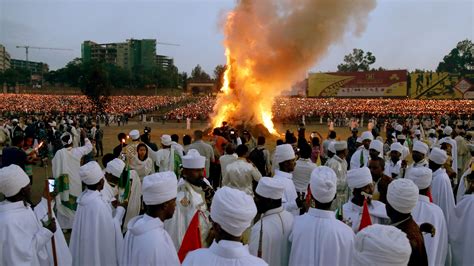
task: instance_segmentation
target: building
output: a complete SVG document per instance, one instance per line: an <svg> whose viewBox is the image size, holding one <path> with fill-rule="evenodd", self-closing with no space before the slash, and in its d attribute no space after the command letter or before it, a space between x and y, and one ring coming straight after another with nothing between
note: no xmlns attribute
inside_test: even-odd
<svg viewBox="0 0 474 266"><path fill-rule="evenodd" d="M156 39L129 39L125 41L127 42L99 44L92 41L84 41L81 47L82 60L86 62L94 60L116 65L122 68L130 71L135 70L140 70L149 69L157 65L156 54Z"/></svg>
<svg viewBox="0 0 474 266"><path fill-rule="evenodd" d="M43 74L48 72L49 71L49 67L46 63L38 62L27 61L25 60L11 59L10 64L11 64L11 68L15 69L19 69L21 68L30 70L32 74Z"/></svg>
<svg viewBox="0 0 474 266"><path fill-rule="evenodd" d="M168 57L163 55L156 55L156 65L165 70L167 70L174 65L174 61L173 58Z"/></svg>
<svg viewBox="0 0 474 266"><path fill-rule="evenodd" d="M10 68L11 64L11 59L9 54L6 50L5 46L4 46L0 44L0 71L3 71Z"/></svg>

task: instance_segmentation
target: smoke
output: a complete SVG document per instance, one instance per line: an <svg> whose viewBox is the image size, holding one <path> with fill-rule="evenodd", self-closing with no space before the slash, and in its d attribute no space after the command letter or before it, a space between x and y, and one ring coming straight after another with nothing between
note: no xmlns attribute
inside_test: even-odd
<svg viewBox="0 0 474 266"><path fill-rule="evenodd" d="M347 31L359 35L364 31L369 12L375 8L375 0L239 0L234 10L228 14L224 29L225 37L224 44L229 53L227 65L230 70L227 74L230 79L230 89L223 88L219 95L214 109L213 124L217 127L221 121L229 121L254 124L264 123L267 115L271 116L271 108L274 100L281 92L290 88L293 83L304 78L308 69L318 61L327 51L331 44L341 41Z"/></svg>

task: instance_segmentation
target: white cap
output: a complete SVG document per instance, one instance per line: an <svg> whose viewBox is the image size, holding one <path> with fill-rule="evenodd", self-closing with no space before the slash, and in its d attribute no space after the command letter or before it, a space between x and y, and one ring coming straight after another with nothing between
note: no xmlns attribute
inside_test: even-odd
<svg viewBox="0 0 474 266"><path fill-rule="evenodd" d="M393 226L387 225L373 224L358 232L355 237L354 244L352 265L356 266L379 265L402 266L407 265L412 251L409 241L405 233L399 229Z"/></svg>
<svg viewBox="0 0 474 266"><path fill-rule="evenodd" d="M113 175L114 176L120 178L125 167L125 163L120 159L116 158L114 159L108 163L107 164L105 171L106 172Z"/></svg>
<svg viewBox="0 0 474 266"><path fill-rule="evenodd" d="M430 160L437 164L442 165L445 163L448 158L446 151L436 147L432 149L430 154L429 159Z"/></svg>
<svg viewBox="0 0 474 266"><path fill-rule="evenodd" d="M372 149L373 149L379 152L379 154L382 154L383 156L383 148L384 144L379 140L375 139L377 140L374 140L370 143L369 150Z"/></svg>
<svg viewBox="0 0 474 266"><path fill-rule="evenodd" d="M451 135L453 131L453 130L450 126L446 126L443 130L443 134L447 135Z"/></svg>
<svg viewBox="0 0 474 266"><path fill-rule="evenodd" d="M390 151L396 151L400 153L401 155L403 152L403 147L400 143L396 142L394 143L392 143L390 147Z"/></svg>
<svg viewBox="0 0 474 266"><path fill-rule="evenodd" d="M419 130L415 130L414 134L417 135L421 135L421 131Z"/></svg>
<svg viewBox="0 0 474 266"><path fill-rule="evenodd" d="M283 183L277 179L268 177L262 177L259 181L257 186L256 189L256 193L261 196L265 198L276 199L274 200L282 199L284 193L285 187Z"/></svg>
<svg viewBox="0 0 474 266"><path fill-rule="evenodd" d="M72 143L73 139L72 135L70 133L66 132L64 133L60 136L61 141L63 145L70 145ZM69 136L69 138L68 142L65 142L61 139L66 136Z"/></svg>
<svg viewBox="0 0 474 266"><path fill-rule="evenodd" d="M337 178L335 172L330 168L325 166L321 166L314 169L311 174L310 185L312 195L318 202L323 203L328 203L335 199L334 198L336 194L337 184Z"/></svg>
<svg viewBox="0 0 474 266"><path fill-rule="evenodd" d="M401 134L397 136L397 139L400 140L406 140L406 136L402 134Z"/></svg>
<svg viewBox="0 0 474 266"><path fill-rule="evenodd" d="M183 168L192 169L201 169L205 168L206 157L200 155L198 151L194 149L190 149L185 156L182 157L182 162Z"/></svg>
<svg viewBox="0 0 474 266"><path fill-rule="evenodd" d="M100 166L99 165L96 161L91 161L86 164L80 167L79 172L80 177L81 181L87 185L94 185L98 183L104 176L104 175Z"/></svg>
<svg viewBox="0 0 474 266"><path fill-rule="evenodd" d="M52 127L56 127L56 122L54 121L47 124L51 125L49 126Z"/></svg>
<svg viewBox="0 0 474 266"><path fill-rule="evenodd" d="M428 134L436 134L436 130L434 129L429 129L428 132Z"/></svg>
<svg viewBox="0 0 474 266"><path fill-rule="evenodd" d="M211 211L210 215L213 221L220 225L222 229L233 236L240 237L245 230L249 228L257 212L257 210L253 198L245 193L239 190L224 186L216 191L211 206Z"/></svg>
<svg viewBox="0 0 474 266"><path fill-rule="evenodd" d="M418 201L419 195L419 188L415 185L413 181L405 178L403 179L397 179L391 182L388 187L387 198L387 202L397 211L401 213L407 214L411 212L416 205Z"/></svg>
<svg viewBox="0 0 474 266"><path fill-rule="evenodd" d="M73 120L69 119L68 120L68 124L73 124Z"/></svg>
<svg viewBox="0 0 474 266"><path fill-rule="evenodd" d="M361 137L357 137L356 142L357 143L362 143L362 138Z"/></svg>
<svg viewBox="0 0 474 266"><path fill-rule="evenodd" d="M328 146L328 151L332 152L334 155L336 152L335 145L336 141L331 141Z"/></svg>
<svg viewBox="0 0 474 266"><path fill-rule="evenodd" d="M417 151L426 155L428 153L429 149L428 145L421 141L415 141L413 144L413 151Z"/></svg>
<svg viewBox="0 0 474 266"><path fill-rule="evenodd" d="M364 166L365 167L349 170L347 173L347 181L349 188L353 189L356 188L361 188L372 183L373 182L371 174L369 168Z"/></svg>
<svg viewBox="0 0 474 266"><path fill-rule="evenodd" d="M363 141L366 140L370 140L370 141L374 140L373 134L369 131L364 131L361 136L361 140Z"/></svg>
<svg viewBox="0 0 474 266"><path fill-rule="evenodd" d="M337 153L337 151L342 151L347 149L348 147L347 142L345 141L337 141L334 145L334 147Z"/></svg>
<svg viewBox="0 0 474 266"><path fill-rule="evenodd" d="M162 145L167 146L171 146L172 144L171 136L169 135L162 135L161 137L161 141Z"/></svg>
<svg viewBox="0 0 474 266"><path fill-rule="evenodd" d="M281 144L283 145L276 146L274 157L274 163L277 165L282 162L290 160L295 159L295 154L293 148L290 144Z"/></svg>
<svg viewBox="0 0 474 266"><path fill-rule="evenodd" d="M399 124L398 123L395 127L395 130L399 132L402 132L403 130L403 126Z"/></svg>
<svg viewBox="0 0 474 266"><path fill-rule="evenodd" d="M406 178L410 179L411 180L417 185L420 190L428 188L431 184L432 178L432 170L426 167L410 167L412 168L408 168L406 174Z"/></svg>
<svg viewBox="0 0 474 266"><path fill-rule="evenodd" d="M145 204L150 205L158 205L168 201L177 197L177 178L174 172L170 171L165 172L155 173L151 175L145 176L143 180L142 190L143 200Z"/></svg>
<svg viewBox="0 0 474 266"><path fill-rule="evenodd" d="M140 138L140 134L138 130L133 130L129 132L129 135L132 140L138 140Z"/></svg>
<svg viewBox="0 0 474 266"><path fill-rule="evenodd" d="M12 122L17 122L18 123L19 122L18 119L14 118L13 120L12 118Z"/></svg>
<svg viewBox="0 0 474 266"><path fill-rule="evenodd" d="M14 164L8 166L0 169L0 192L6 196L4 197L10 197L15 195L19 193L21 189L25 187L30 184L30 180L22 168Z"/></svg>

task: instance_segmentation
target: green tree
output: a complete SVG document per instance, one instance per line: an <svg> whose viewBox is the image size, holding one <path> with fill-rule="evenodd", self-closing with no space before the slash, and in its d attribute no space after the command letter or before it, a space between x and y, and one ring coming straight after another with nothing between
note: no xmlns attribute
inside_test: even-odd
<svg viewBox="0 0 474 266"><path fill-rule="evenodd" d="M375 56L370 52L364 53L363 49L353 49L352 53L344 56L344 63L338 65L337 67L339 72L348 72L369 71L370 69L370 65L372 65L376 60Z"/></svg>
<svg viewBox="0 0 474 266"><path fill-rule="evenodd" d="M203 70L199 64L192 70L191 75L191 79L195 81L207 82L211 81L209 74L208 74Z"/></svg>
<svg viewBox="0 0 474 266"><path fill-rule="evenodd" d="M227 69L225 65L217 65L214 70L214 77L216 84L217 88L219 88L219 90L222 86L224 77L224 74L226 70Z"/></svg>
<svg viewBox="0 0 474 266"><path fill-rule="evenodd" d="M20 68L16 69L10 68L11 69L7 69L2 72L0 72L0 84L1 86L4 82L5 83L9 86L15 86L17 83L22 84L29 84L30 82L30 72L28 69Z"/></svg>
<svg viewBox="0 0 474 266"><path fill-rule="evenodd" d="M181 89L185 90L187 86L188 79L188 75L187 72L183 72L179 74L179 79L178 83L181 88Z"/></svg>
<svg viewBox="0 0 474 266"><path fill-rule="evenodd" d="M459 42L458 43L455 48L451 50L449 54L444 57L442 62L440 62L436 70L438 72L460 73L462 75L466 73L474 70L474 43L470 40L467 39Z"/></svg>
<svg viewBox="0 0 474 266"><path fill-rule="evenodd" d="M98 112L104 112L106 103L110 94L110 84L108 74L106 70L105 64L100 62L94 61L82 63L81 71L81 75L79 78L79 85L83 94L87 96L94 104L96 107Z"/></svg>

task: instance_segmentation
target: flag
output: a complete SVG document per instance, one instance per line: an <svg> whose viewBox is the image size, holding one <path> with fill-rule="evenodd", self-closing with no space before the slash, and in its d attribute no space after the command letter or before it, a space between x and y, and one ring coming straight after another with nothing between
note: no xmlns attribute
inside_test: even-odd
<svg viewBox="0 0 474 266"><path fill-rule="evenodd" d="M199 225L199 216L200 212L198 209L191 220L191 221L183 238L183 239L182 243L178 252L178 256L181 263L183 262L188 252L198 249L202 247L201 242L201 237Z"/></svg>
<svg viewBox="0 0 474 266"><path fill-rule="evenodd" d="M360 223L359 230L360 231L364 228L372 224L368 208L367 198L364 199L362 215Z"/></svg>

